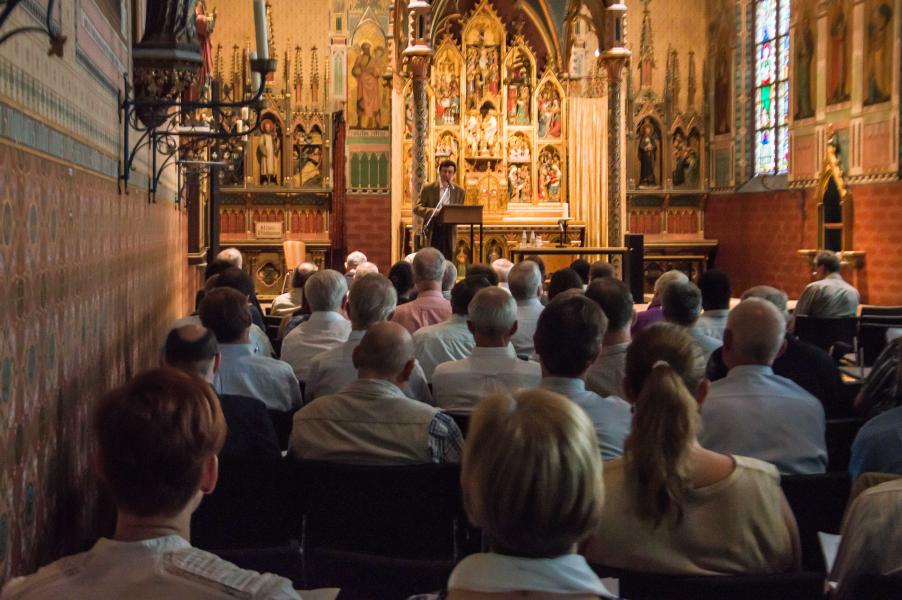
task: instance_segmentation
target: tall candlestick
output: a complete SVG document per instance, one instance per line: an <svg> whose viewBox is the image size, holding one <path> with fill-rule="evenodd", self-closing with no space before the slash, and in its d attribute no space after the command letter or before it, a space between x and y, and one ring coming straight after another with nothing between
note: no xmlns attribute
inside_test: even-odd
<svg viewBox="0 0 902 600"><path fill-rule="evenodd" d="M269 54L268 32L267 29L265 0L254 0L254 12L257 53L260 59L269 59Z"/></svg>
<svg viewBox="0 0 902 600"><path fill-rule="evenodd" d="M260 72L254 71L252 69L252 88L251 92L255 95L260 88L261 82L261 76ZM257 53L253 51L249 53L249 60L253 61L257 59Z"/></svg>

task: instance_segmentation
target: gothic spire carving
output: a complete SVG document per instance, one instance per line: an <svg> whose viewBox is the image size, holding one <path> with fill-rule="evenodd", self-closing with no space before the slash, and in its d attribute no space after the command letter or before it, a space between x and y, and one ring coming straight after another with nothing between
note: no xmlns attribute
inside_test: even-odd
<svg viewBox="0 0 902 600"><path fill-rule="evenodd" d="M695 54L693 50L689 50L687 90L687 112L691 113L695 111L694 102L695 104L696 84L696 75Z"/></svg>
<svg viewBox="0 0 902 600"><path fill-rule="evenodd" d="M653 39L649 6L651 0L642 0L644 5L639 58L638 62L640 73L640 89L645 90L650 90L652 86L652 74L653 70L656 66L654 54Z"/></svg>

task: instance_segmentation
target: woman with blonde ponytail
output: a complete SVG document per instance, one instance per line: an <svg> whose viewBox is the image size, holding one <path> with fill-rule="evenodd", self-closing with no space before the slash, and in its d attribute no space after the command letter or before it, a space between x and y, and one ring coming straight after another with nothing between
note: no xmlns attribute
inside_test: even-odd
<svg viewBox="0 0 902 600"><path fill-rule="evenodd" d="M612 567L657 573L698 574L775 573L798 569L800 559L797 526L779 486L779 474L774 466L752 458L715 453L702 448L697 440L699 426L698 407L704 400L708 388L702 351L684 329L670 324L655 324L643 330L631 343L627 355L624 388L627 398L634 406L634 418L623 458L604 464L605 500L600 525L583 550L590 562Z"/></svg>

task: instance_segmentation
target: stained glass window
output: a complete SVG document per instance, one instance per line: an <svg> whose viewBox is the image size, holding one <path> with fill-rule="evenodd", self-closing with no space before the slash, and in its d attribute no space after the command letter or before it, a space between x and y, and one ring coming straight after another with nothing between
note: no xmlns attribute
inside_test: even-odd
<svg viewBox="0 0 902 600"><path fill-rule="evenodd" d="M755 129L755 175L785 173L788 167L789 57L790 0L755 0Z"/></svg>

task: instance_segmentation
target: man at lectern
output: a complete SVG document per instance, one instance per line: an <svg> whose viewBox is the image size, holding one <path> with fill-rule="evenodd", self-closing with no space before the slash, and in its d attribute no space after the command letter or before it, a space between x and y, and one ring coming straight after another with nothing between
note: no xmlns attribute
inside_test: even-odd
<svg viewBox="0 0 902 600"><path fill-rule="evenodd" d="M447 259L453 260L453 249L454 225L439 224L442 207L449 204L458 205L464 205L465 193L462 188L452 183L456 173L456 164L450 160L443 160L439 166L439 179L424 186L413 209L413 214L417 217L414 230L417 235L417 247L428 246L436 247Z"/></svg>

